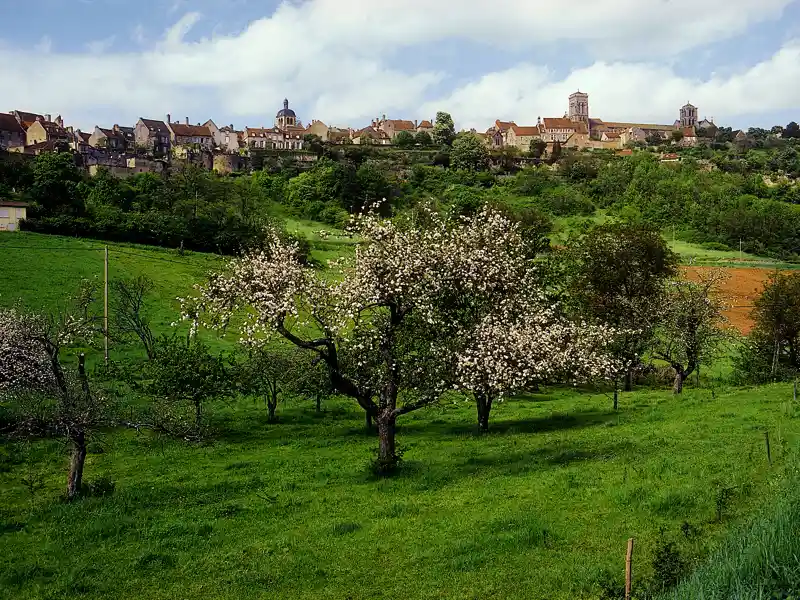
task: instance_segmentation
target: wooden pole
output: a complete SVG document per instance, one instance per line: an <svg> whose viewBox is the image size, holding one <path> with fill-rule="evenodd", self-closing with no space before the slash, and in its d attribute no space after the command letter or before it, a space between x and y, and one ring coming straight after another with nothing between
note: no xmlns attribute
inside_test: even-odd
<svg viewBox="0 0 800 600"><path fill-rule="evenodd" d="M108 246L106 244L104 252L104 360L107 365L109 358L109 326L108 319L109 315L108 306L108 278L109 256Z"/></svg>
<svg viewBox="0 0 800 600"><path fill-rule="evenodd" d="M632 589L632 561L634 542L634 538L629 538L627 545L626 559L625 566L625 600L630 600Z"/></svg>
<svg viewBox="0 0 800 600"><path fill-rule="evenodd" d="M771 459L771 454L769 436L768 430L764 432L766 448L767 456L770 467L772 466Z"/></svg>

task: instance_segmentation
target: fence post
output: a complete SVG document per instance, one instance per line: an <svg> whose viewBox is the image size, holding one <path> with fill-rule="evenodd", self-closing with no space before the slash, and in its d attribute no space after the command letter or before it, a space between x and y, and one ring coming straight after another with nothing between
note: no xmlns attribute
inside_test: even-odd
<svg viewBox="0 0 800 600"><path fill-rule="evenodd" d="M625 600L630 600L632 589L632 558L633 554L634 538L628 538L625 567Z"/></svg>

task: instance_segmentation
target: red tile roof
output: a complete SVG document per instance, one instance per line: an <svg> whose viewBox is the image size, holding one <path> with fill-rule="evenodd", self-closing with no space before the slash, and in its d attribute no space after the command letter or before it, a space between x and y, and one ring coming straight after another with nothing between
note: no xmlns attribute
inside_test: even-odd
<svg viewBox="0 0 800 600"><path fill-rule="evenodd" d="M544 118L543 121L545 130L558 129L567 129L575 131L577 128L578 123L573 122L567 118Z"/></svg>
<svg viewBox="0 0 800 600"><path fill-rule="evenodd" d="M197 125L191 125L172 123L170 127L175 136L188 137L212 137L211 131L207 126Z"/></svg>
<svg viewBox="0 0 800 600"><path fill-rule="evenodd" d="M25 202L13 201L8 201L0 199L0 206L7 207L27 207L31 205Z"/></svg>
<svg viewBox="0 0 800 600"><path fill-rule="evenodd" d="M517 126L516 124L512 124L510 128L516 136L538 136L541 134L541 130L539 126Z"/></svg>
<svg viewBox="0 0 800 600"><path fill-rule="evenodd" d="M432 123L428 120L424 120L419 123L418 127L421 128L433 128L433 127Z"/></svg>
<svg viewBox="0 0 800 600"><path fill-rule="evenodd" d="M415 127L413 122L408 120L398 120L388 119L382 122L383 125L392 125L395 131L414 131Z"/></svg>
<svg viewBox="0 0 800 600"><path fill-rule="evenodd" d="M512 121L506 122L498 120L496 120L495 123L495 127L501 131L502 132L503 132L507 131L510 127L517 125Z"/></svg>

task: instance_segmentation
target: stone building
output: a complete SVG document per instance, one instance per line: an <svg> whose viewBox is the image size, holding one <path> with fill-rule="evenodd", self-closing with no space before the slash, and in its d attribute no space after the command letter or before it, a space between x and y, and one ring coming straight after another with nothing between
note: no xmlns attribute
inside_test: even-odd
<svg viewBox="0 0 800 600"><path fill-rule="evenodd" d="M26 129L26 146L32 146L46 142L53 143L64 142L69 143L69 136L67 131L63 126L63 121L59 116L55 122L38 119Z"/></svg>
<svg viewBox="0 0 800 600"><path fill-rule="evenodd" d="M680 109L680 114L679 125L681 128L696 127L698 123L698 109L690 103L689 102Z"/></svg>
<svg viewBox="0 0 800 600"><path fill-rule="evenodd" d="M168 154L171 146L170 137L170 131L166 123L162 121L140 118L137 123L134 129L134 136L136 145L149 151L156 155L163 156Z"/></svg>
<svg viewBox="0 0 800 600"><path fill-rule="evenodd" d="M201 148L209 150L213 149L214 143L213 135L208 127L199 124L195 125L189 124L189 120L187 116L184 123L172 123L167 120L167 125L170 135L170 141L172 146L198 146Z"/></svg>
<svg viewBox="0 0 800 600"><path fill-rule="evenodd" d="M587 93L581 93L579 90L569 96L568 119L575 123L581 122L585 124L588 130L589 124L589 98Z"/></svg>

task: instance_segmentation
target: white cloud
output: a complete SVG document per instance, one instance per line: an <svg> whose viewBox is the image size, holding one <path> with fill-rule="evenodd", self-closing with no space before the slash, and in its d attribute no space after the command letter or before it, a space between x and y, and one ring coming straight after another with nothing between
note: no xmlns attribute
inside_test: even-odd
<svg viewBox="0 0 800 600"><path fill-rule="evenodd" d="M203 17L194 11L183 16L156 42L148 42L140 25L133 32L140 50L114 53L94 42L90 52L65 54L51 51L49 45L36 51L0 47L0 75L5 83L3 97L9 106L42 112L61 112L71 122L84 128L113 122L130 123L140 116L193 115L191 120L248 118L250 125L267 124L284 96L309 109L303 119L318 118L327 122L359 124L380 113L429 119L436 109L449 109L460 123L484 127L498 115L523 119L563 113L566 95L578 86L592 93L593 112L607 118L672 117L677 99L682 103L688 97L714 116L741 113L749 107L759 110L792 101L797 107L796 88L782 94L761 90L746 92L746 82L778 82L781 73L797 75L790 58L797 58L796 46L790 45L780 54L751 72L699 82L684 80L663 65L680 52L739 34L758 22L777 18L792 0L572 0L567 10L562 3L533 0L460 0L456 3L425 0L308 0L282 3L272 16L256 20L237 34L191 39L192 27ZM532 62L481 77L433 103L427 103L435 86L447 78L435 65L411 73L387 65L398 63L404 49L435 42L460 40L534 54L538 48L554 44L574 44L589 52L597 63L558 82L548 69ZM253 115L263 115L262 123L252 122ZM715 98L717 90L727 97ZM168 6L183 6L178 0Z"/></svg>
<svg viewBox="0 0 800 600"><path fill-rule="evenodd" d="M94 54L101 54L108 51L113 45L117 36L113 35L103 39L94 40L87 43L86 47L89 53Z"/></svg>
<svg viewBox="0 0 800 600"><path fill-rule="evenodd" d="M558 117L567 111L567 96L578 89L590 94L590 116L610 121L672 123L678 116L678 108L689 100L699 108L701 116L715 117L722 121L741 115L796 109L800 106L800 87L793 83L800 80L800 39L787 44L769 59L745 70L720 76L713 74L705 81L681 77L668 67L651 63L596 63L589 67L572 71L565 79L556 79L545 69L532 65L520 65L504 71L486 75L457 89L448 95L423 105L421 111L426 114L440 107L446 107L456 116L459 126L485 129L496 119L514 119L519 125L535 124L537 117Z"/></svg>

